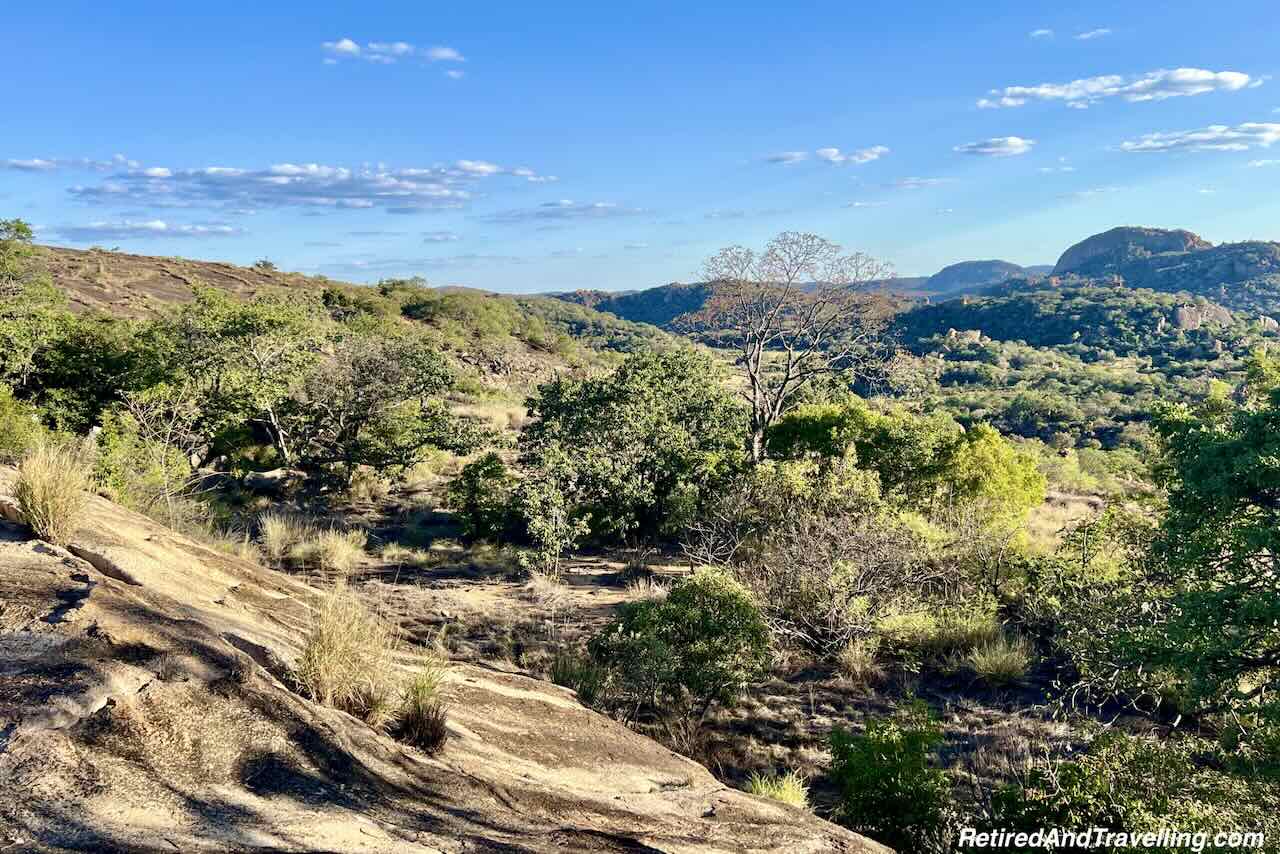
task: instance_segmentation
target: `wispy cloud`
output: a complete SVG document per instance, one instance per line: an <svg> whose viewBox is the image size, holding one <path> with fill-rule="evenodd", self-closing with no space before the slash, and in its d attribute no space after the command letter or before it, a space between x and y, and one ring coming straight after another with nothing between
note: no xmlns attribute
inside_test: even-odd
<svg viewBox="0 0 1280 854"><path fill-rule="evenodd" d="M980 108L993 109L1023 106L1030 101L1061 102L1070 107L1083 109L1102 100L1117 97L1129 102L1157 101L1221 91L1236 91L1261 84L1262 80L1238 71L1214 71L1193 68L1159 69L1139 76L1106 75L1080 79L1064 83L1045 83L1029 86L1012 86L990 90L989 96L976 102Z"/></svg>
<svg viewBox="0 0 1280 854"><path fill-rule="evenodd" d="M1039 28L1034 30L1033 30L1028 34L1029 38L1036 39L1046 39L1054 37L1054 32L1052 29L1044 28Z"/></svg>
<svg viewBox="0 0 1280 854"><path fill-rule="evenodd" d="M345 37L334 41L322 42L321 47L327 64L334 64L343 60L361 60L377 64L392 64L402 60L417 59L428 63L439 62L464 62L465 58L457 49L446 46L419 47L404 41L371 41L363 45L350 38Z"/></svg>
<svg viewBox="0 0 1280 854"><path fill-rule="evenodd" d="M1268 147L1280 140L1280 123L1244 123L1233 127L1222 125L1213 125L1203 129L1147 134L1138 139L1123 142L1117 147L1122 151L1132 153L1157 153L1187 151L1243 151L1258 147Z"/></svg>
<svg viewBox="0 0 1280 854"><path fill-rule="evenodd" d="M932 177L913 177L915 176L900 179L886 186L895 188L911 190L944 185L954 183L955 179L950 178Z"/></svg>
<svg viewBox="0 0 1280 854"><path fill-rule="evenodd" d="M1030 152L1035 144L1035 140L1014 136L992 138L954 146L953 150L959 153L982 156L1003 157L1021 155Z"/></svg>
<svg viewBox="0 0 1280 854"><path fill-rule="evenodd" d="M70 158L40 157L25 159L8 159L0 163L4 168L30 172L50 172L60 170L75 170L103 172L121 169L138 169L142 164L118 153L108 160L98 160L86 158Z"/></svg>
<svg viewBox="0 0 1280 854"><path fill-rule="evenodd" d="M817 159L832 164L841 164L845 163L862 164L876 160L889 153L890 149L882 144L845 152L836 147L825 147L814 150L811 155ZM811 156L809 151L782 151L764 157L766 162L787 165L807 160Z"/></svg>
<svg viewBox="0 0 1280 854"><path fill-rule="evenodd" d="M454 242L460 240L460 236L454 232L446 230L438 230L424 233L423 238L425 243L441 243Z"/></svg>
<svg viewBox="0 0 1280 854"><path fill-rule="evenodd" d="M643 242L630 242L624 244L623 247L626 250L643 250L649 248L650 244Z"/></svg>
<svg viewBox="0 0 1280 854"><path fill-rule="evenodd" d="M219 223L203 224L173 224L159 219L143 221L122 220L113 222L97 221L84 225L70 225L54 228L55 233L74 242L93 242L99 240L123 240L141 238L190 238L239 236L245 233L243 229Z"/></svg>
<svg viewBox="0 0 1280 854"><path fill-rule="evenodd" d="M1064 195L1063 198L1082 200L1100 196L1104 196L1122 192L1124 188L1117 186L1100 186L1076 191Z"/></svg>
<svg viewBox="0 0 1280 854"><path fill-rule="evenodd" d="M854 209L884 207L887 203L882 201L854 201L844 205L845 208Z"/></svg>
<svg viewBox="0 0 1280 854"><path fill-rule="evenodd" d="M1108 28L1097 28L1092 30L1081 32L1074 36L1075 39L1083 41L1092 40L1108 36L1112 34L1112 30Z"/></svg>
<svg viewBox="0 0 1280 854"><path fill-rule="evenodd" d="M459 160L450 164L394 169L383 165L352 168L315 164L280 163L263 169L215 166L192 169L172 169L137 165L117 171L96 184L72 186L68 191L74 198L92 204L137 204L152 207L206 207L224 210L254 210L262 208L301 207L312 209L382 209L393 212L462 207L471 200L474 184L500 175L535 183L557 180L554 176L541 175L526 167L508 167L480 160Z"/></svg>
<svg viewBox="0 0 1280 854"><path fill-rule="evenodd" d="M534 207L513 209L498 212L481 217L483 221L501 224L510 224L528 222L547 222L606 219L631 216L644 213L642 209L628 207L612 202L578 202L566 199L543 203Z"/></svg>
<svg viewBox="0 0 1280 854"><path fill-rule="evenodd" d="M1248 162L1247 166L1251 168L1262 168L1274 166L1280 166L1280 159L1256 159Z"/></svg>

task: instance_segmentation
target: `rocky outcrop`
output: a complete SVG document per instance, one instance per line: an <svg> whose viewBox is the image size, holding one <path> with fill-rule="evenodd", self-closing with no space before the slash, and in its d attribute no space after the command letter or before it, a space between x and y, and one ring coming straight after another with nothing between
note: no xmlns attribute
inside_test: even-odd
<svg viewBox="0 0 1280 854"><path fill-rule="evenodd" d="M701 766L579 704L569 690L522 676L462 664L451 667L442 691L450 709L448 745L432 757L383 735L347 714L316 705L290 689L289 663L296 660L319 591L299 579L203 546L98 497L68 550L38 542L22 526L0 521L0 805L0 850L148 851L536 852L888 852L885 848L803 811L725 787ZM10 493L14 471L0 467L0 495Z"/></svg>
<svg viewBox="0 0 1280 854"><path fill-rule="evenodd" d="M1028 270L1016 264L1000 260L963 261L947 266L929 278L924 284L923 289L934 294L958 295L967 291L975 291L985 286L999 283L1011 278L1025 277L1029 275Z"/></svg>
<svg viewBox="0 0 1280 854"><path fill-rule="evenodd" d="M1090 237L1068 248L1059 259L1053 270L1053 276L1073 273L1084 276L1093 276L1116 271L1125 264L1157 254L1190 252L1212 248L1212 244L1189 231L1123 226Z"/></svg>
<svg viewBox="0 0 1280 854"><path fill-rule="evenodd" d="M1230 309L1257 315L1280 313L1280 243L1255 241L1214 245L1187 231L1123 227L1093 236L1069 248L1060 259L1054 273L1095 279L1117 278L1129 287L1203 296Z"/></svg>

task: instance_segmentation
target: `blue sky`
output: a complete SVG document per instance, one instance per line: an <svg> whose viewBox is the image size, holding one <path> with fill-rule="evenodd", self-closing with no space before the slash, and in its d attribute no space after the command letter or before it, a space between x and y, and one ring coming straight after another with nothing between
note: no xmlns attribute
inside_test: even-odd
<svg viewBox="0 0 1280 854"><path fill-rule="evenodd" d="M980 258L1050 264L1069 243L1120 223L1189 228L1211 240L1280 239L1280 14L1272 2L1020 3L748 3L299 3L282 0L178 12L172 2L26 4L6 10L0 49L7 103L0 141L0 216L20 216L38 226L40 242L249 263L265 256L281 266L360 282L404 274L504 291L644 287L694 278L703 258L726 244L760 245L779 230L811 230L891 262L900 275L926 275L953 261Z"/></svg>

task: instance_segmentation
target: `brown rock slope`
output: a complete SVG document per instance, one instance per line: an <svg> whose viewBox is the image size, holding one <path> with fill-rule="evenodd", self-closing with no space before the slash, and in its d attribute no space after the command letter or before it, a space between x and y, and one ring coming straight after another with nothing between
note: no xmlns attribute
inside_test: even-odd
<svg viewBox="0 0 1280 854"><path fill-rule="evenodd" d="M154 313L165 305L191 301L193 284L199 283L219 288L244 298L283 287L321 289L325 280L297 274L242 267L220 262L198 261L174 257L145 256L94 249L80 250L57 247L41 247L42 259L57 286L66 291L73 309L77 311L97 310L117 316L142 317Z"/></svg>
<svg viewBox="0 0 1280 854"><path fill-rule="evenodd" d="M285 679L318 592L298 580L201 546L102 499L93 499L88 521L67 551L35 541L21 525L0 521L0 803L0 850L159 851L572 852L877 852L887 850L806 813L721 786L704 768L579 705L569 692L543 682L468 666L453 667L444 690L450 705L450 740L435 758L377 733L346 714L315 705L288 689ZM12 470L0 468L0 495L12 494ZM0 515L14 516L12 503L0 497Z"/></svg>

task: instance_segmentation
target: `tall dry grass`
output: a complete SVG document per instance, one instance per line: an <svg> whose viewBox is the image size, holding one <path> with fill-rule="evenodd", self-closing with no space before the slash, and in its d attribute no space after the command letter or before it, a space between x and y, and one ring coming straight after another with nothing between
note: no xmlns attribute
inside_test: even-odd
<svg viewBox="0 0 1280 854"><path fill-rule="evenodd" d="M399 645L399 635L394 627L371 612L345 583L338 582L323 598L312 615L312 623L294 672L295 680L306 695L321 703L347 712L364 720L376 728L384 728L395 719L398 682L394 664L394 654Z"/></svg>
<svg viewBox="0 0 1280 854"><path fill-rule="evenodd" d="M63 547L71 540L83 519L91 485L91 468L82 449L70 443L40 442L25 454L18 466L18 477L15 487L15 497L24 519L41 539Z"/></svg>

